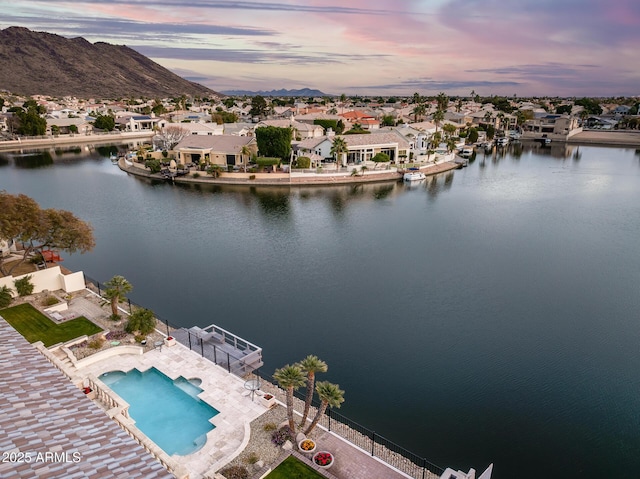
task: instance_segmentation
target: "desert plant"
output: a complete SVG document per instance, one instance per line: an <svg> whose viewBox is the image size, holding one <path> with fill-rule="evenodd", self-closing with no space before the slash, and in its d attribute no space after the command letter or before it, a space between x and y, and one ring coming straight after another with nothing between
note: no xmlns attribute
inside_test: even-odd
<svg viewBox="0 0 640 479"><path fill-rule="evenodd" d="M284 444L288 440L293 441L295 435L292 430L289 426L285 426L273 432L271 440L274 445L280 446Z"/></svg>
<svg viewBox="0 0 640 479"><path fill-rule="evenodd" d="M112 310L112 320L115 317L119 317L118 312L118 304L120 300L126 300L126 294L132 290L132 285L123 276L117 275L105 283L106 288L104 295L110 301Z"/></svg>
<svg viewBox="0 0 640 479"><path fill-rule="evenodd" d="M269 432L273 431L277 429L277 425L275 423L271 422L264 424L263 429L265 430L263 431Z"/></svg>
<svg viewBox="0 0 640 479"><path fill-rule="evenodd" d="M130 333L137 331L142 335L146 335L150 333L155 329L156 321L153 313L151 310L142 308L143 309L137 309L130 315L124 330Z"/></svg>
<svg viewBox="0 0 640 479"><path fill-rule="evenodd" d="M293 417L294 405L293 397L294 391L306 384L306 377L298 365L285 365L285 366L275 371L273 377L278 383L280 387L286 390L286 405L289 427L291 431L295 431L295 425Z"/></svg>
<svg viewBox="0 0 640 479"><path fill-rule="evenodd" d="M249 473L247 469L243 466L234 465L236 466L229 466L221 470L220 473L227 479L246 479L249 477Z"/></svg>
<svg viewBox="0 0 640 479"><path fill-rule="evenodd" d="M87 343L87 347L91 349L95 349L96 350L101 348L103 344L103 340L101 338L97 338L92 340Z"/></svg>
<svg viewBox="0 0 640 479"><path fill-rule="evenodd" d="M246 457L245 462L252 465L258 462L260 458L259 457L257 453L253 452L252 452Z"/></svg>
<svg viewBox="0 0 640 479"><path fill-rule="evenodd" d="M20 279L14 281L14 284L19 296L26 296L32 294L34 287L33 283L31 281L32 275L28 275Z"/></svg>
<svg viewBox="0 0 640 479"><path fill-rule="evenodd" d="M43 299L42 304L45 307L51 306L59 303L59 299L54 296L48 296Z"/></svg>
<svg viewBox="0 0 640 479"><path fill-rule="evenodd" d="M314 392L315 384L315 373L320 372L326 372L328 368L327 364L314 355L309 355L297 364L306 375L307 389L305 400L305 405L303 415L300 424L302 426L304 425L307 419Z"/></svg>

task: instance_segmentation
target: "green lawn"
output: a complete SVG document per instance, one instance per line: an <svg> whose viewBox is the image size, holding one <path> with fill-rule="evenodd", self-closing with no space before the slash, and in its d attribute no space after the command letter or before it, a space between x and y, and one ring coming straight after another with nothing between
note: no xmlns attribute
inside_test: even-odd
<svg viewBox="0 0 640 479"><path fill-rule="evenodd" d="M270 473L266 477L266 479L325 479L325 477L321 475L309 466L305 464L293 456L289 456Z"/></svg>
<svg viewBox="0 0 640 479"><path fill-rule="evenodd" d="M21 334L31 343L42 341L46 347L62 342L65 342L83 335L90 336L103 330L84 317L79 317L60 324L55 323L29 304L25 304L27 303L0 310L0 315L15 329Z"/></svg>

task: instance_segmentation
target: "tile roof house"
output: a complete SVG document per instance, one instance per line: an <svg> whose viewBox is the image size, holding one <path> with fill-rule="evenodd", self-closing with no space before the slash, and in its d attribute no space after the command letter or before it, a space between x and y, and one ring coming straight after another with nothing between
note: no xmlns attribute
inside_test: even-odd
<svg viewBox="0 0 640 479"><path fill-rule="evenodd" d="M7 460L0 461L0 477L16 479L119 478L137 479L174 478L168 471L112 420L92 401L5 321L0 316L0 396L2 400L0 404L0 448Z"/></svg>
<svg viewBox="0 0 640 479"><path fill-rule="evenodd" d="M246 146L250 151L250 156L257 154L257 145L255 137L247 136L225 135L215 135L211 136L197 135L190 135L185 138L173 148L178 154L178 162L183 164L192 163L198 164L203 163L208 163L213 165L228 166L240 166L250 159L247 156L242 154L242 148Z"/></svg>

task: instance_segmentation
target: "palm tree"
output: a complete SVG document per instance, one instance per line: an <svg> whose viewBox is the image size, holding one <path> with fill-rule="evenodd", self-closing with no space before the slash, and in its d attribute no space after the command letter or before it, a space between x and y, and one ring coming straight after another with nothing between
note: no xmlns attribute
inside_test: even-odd
<svg viewBox="0 0 640 479"><path fill-rule="evenodd" d="M314 392L315 384L315 372L326 372L328 368L327 364L314 355L309 355L297 364L300 368L307 376L306 382L307 384L307 388L305 400L305 405L302 419L299 425L303 426L307 419Z"/></svg>
<svg viewBox="0 0 640 479"><path fill-rule="evenodd" d="M504 127L505 121L505 115L503 112L499 112L497 115L497 117L499 121L500 129L506 133L506 131Z"/></svg>
<svg viewBox="0 0 640 479"><path fill-rule="evenodd" d="M247 157L251 155L251 151L247 145L244 145L241 149L240 153L241 153L242 158L244 166L244 171L246 174L247 168Z"/></svg>
<svg viewBox="0 0 640 479"><path fill-rule="evenodd" d="M414 107L413 111L414 117L414 121L416 122L418 121L418 117L422 117L426 112L426 107L424 104L420 103Z"/></svg>
<svg viewBox="0 0 640 479"><path fill-rule="evenodd" d="M112 310L112 316L114 319L119 317L118 312L118 304L120 300L126 300L126 295L132 290L133 286L123 276L117 275L105 283L106 288L104 295L110 302Z"/></svg>
<svg viewBox="0 0 640 479"><path fill-rule="evenodd" d="M486 124L492 123L493 116L491 112L490 111L486 111L484 116L483 119Z"/></svg>
<svg viewBox="0 0 640 479"><path fill-rule="evenodd" d="M326 381L316 383L316 390L321 401L321 403L313 420L305 432L303 433L308 436L318 423L325 412L328 405L329 406L339 408L342 402L344 402L344 391L339 388L339 385L333 384Z"/></svg>
<svg viewBox="0 0 640 479"><path fill-rule="evenodd" d="M435 124L436 128L436 134L438 131L438 129L440 122L444 120L444 112L442 109L438 109L434 113L432 118Z"/></svg>
<svg viewBox="0 0 640 479"><path fill-rule="evenodd" d="M275 371L273 377L282 388L286 390L286 398L287 416L290 428L292 432L295 432L295 424L293 418L293 408L294 391L305 384L306 379L300 367L296 365L285 365L285 366Z"/></svg>
<svg viewBox="0 0 640 479"><path fill-rule="evenodd" d="M330 152L336 159L338 170L342 165L342 155L348 153L348 147L346 142L344 138L338 137L334 137L332 146Z"/></svg>

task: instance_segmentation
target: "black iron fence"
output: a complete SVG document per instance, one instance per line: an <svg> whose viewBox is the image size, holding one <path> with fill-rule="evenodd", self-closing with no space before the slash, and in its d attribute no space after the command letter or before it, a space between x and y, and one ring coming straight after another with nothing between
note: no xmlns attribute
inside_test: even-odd
<svg viewBox="0 0 640 479"><path fill-rule="evenodd" d="M425 479L438 478L445 472L443 468L393 442L330 408L328 408L320 422L322 426L375 457L416 479ZM242 377L249 372L253 372L259 376L259 371L248 371L242 367L245 356L231 353L223 349L222 345L216 346L191 333L188 329L171 324L167 319L160 317L154 313L156 319L166 327L167 336L171 336L185 346L201 355L215 364L225 368L228 372ZM85 275L86 286L102 295L104 288L99 282ZM144 308L127 299L129 314L135 307ZM296 390L296 395L301 401L305 400L304 394ZM320 404L314 400L313 406L317 408Z"/></svg>

